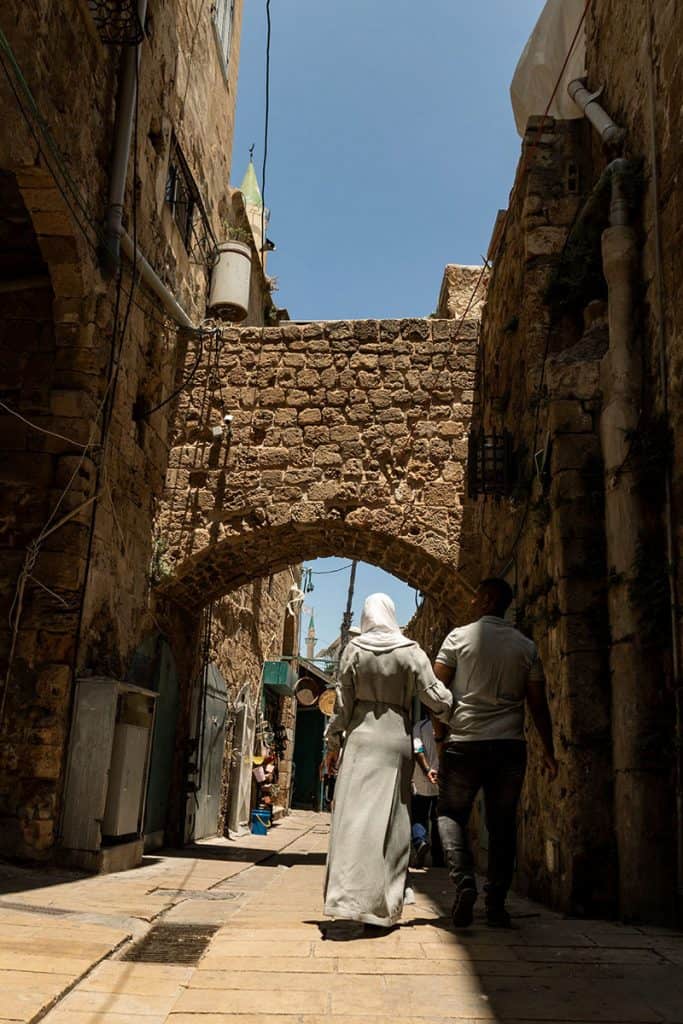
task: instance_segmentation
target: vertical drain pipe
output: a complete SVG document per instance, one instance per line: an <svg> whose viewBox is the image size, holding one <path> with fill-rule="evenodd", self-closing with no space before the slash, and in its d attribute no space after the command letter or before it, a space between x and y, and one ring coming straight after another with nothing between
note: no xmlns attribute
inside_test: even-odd
<svg viewBox="0 0 683 1024"><path fill-rule="evenodd" d="M677 578L678 572L674 525L672 472L671 461L667 460L665 471L665 524L667 557L669 573L669 593L672 637L672 668L674 697L676 780L677 924L683 922L683 685L681 681L681 664ZM669 380L666 335L661 226L660 219L659 168L656 117L656 93L653 42L653 17L652 0L648 0L646 14L647 35L648 87L650 142L650 169L652 185L653 232L658 323L657 335L659 352L659 365L662 411L665 422L669 426L669 405L668 396Z"/></svg>
<svg viewBox="0 0 683 1024"><path fill-rule="evenodd" d="M602 233L602 262L608 290L609 348L601 364L601 384L604 397L600 423L600 434L605 470L605 518L607 561L609 574L608 605L611 636L610 665L612 684L612 742L614 777L614 813L619 862L619 901L622 916L649 919L661 914L667 872L658 869L663 857L651 823L657 820L657 805L662 803L657 776L643 764L642 742L651 713L648 679L651 673L638 640L640 623L629 592L634 575L642 524L640 500L629 457L632 436L639 426L641 398L642 356L634 327L633 282L639 257L635 230L630 226L625 181L630 169L628 161L619 159L610 164L611 180L610 226Z"/></svg>
<svg viewBox="0 0 683 1024"><path fill-rule="evenodd" d="M119 267L121 256L121 238L123 231L122 222L136 98L138 72L142 43L124 47L121 61L119 93L115 122L108 204L105 222L105 239L103 243L101 256L104 270L112 276ZM140 24L144 29L148 0L138 0L137 13Z"/></svg>

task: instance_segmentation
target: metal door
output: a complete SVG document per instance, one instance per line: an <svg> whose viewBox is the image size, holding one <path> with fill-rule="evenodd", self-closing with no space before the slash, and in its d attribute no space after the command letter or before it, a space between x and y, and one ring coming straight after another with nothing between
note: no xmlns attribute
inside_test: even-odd
<svg viewBox="0 0 683 1024"><path fill-rule="evenodd" d="M200 769L199 786L196 795L197 804L195 820L194 839L217 835L222 790L228 701L227 684L215 665L210 664L207 671L202 728L200 739L199 760Z"/></svg>
<svg viewBox="0 0 683 1024"><path fill-rule="evenodd" d="M149 637L135 654L129 675L131 680L158 692L157 711L154 726L145 812L144 832L154 846L162 845L168 810L169 792L173 769L179 701L179 680L171 648L164 636Z"/></svg>

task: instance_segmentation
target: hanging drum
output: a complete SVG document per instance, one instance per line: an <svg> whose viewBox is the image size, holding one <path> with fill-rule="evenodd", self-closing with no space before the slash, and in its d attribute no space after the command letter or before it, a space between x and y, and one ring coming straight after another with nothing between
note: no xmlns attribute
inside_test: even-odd
<svg viewBox="0 0 683 1024"><path fill-rule="evenodd" d="M304 706L312 706L316 704L324 687L322 683L309 676L302 676L295 685L295 693L297 701Z"/></svg>
<svg viewBox="0 0 683 1024"><path fill-rule="evenodd" d="M333 716L336 698L336 692L334 688L328 688L323 692L318 701L319 710L326 716Z"/></svg>

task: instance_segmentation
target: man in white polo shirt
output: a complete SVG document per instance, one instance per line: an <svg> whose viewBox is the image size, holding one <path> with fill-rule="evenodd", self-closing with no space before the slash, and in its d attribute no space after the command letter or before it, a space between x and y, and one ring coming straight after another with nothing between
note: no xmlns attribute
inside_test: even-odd
<svg viewBox="0 0 683 1024"><path fill-rule="evenodd" d="M456 928L470 925L477 894L473 859L466 830L477 792L483 787L489 840L488 883L486 887L487 920L491 926L510 927L510 919L504 905L512 879L516 850L516 813L526 767L526 745L524 739L524 718L526 701L544 748L544 762L553 777L557 774L550 716L542 672L534 643L503 618L513 598L511 587L502 579L491 578L482 581L471 603L476 621L455 629L445 639L433 666L437 677L454 691L454 709L447 727L437 723L437 736L443 743L439 772L438 825L446 862L456 889L451 918Z"/></svg>

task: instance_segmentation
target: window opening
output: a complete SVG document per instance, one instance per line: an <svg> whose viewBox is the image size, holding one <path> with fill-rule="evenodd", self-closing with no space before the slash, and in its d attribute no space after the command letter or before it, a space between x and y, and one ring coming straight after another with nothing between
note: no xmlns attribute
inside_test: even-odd
<svg viewBox="0 0 683 1024"><path fill-rule="evenodd" d="M514 478L514 460L511 434L506 429L501 433L486 434L482 431L474 431L470 433L468 447L468 493L470 497L488 494L503 496L511 494Z"/></svg>
<svg viewBox="0 0 683 1024"><path fill-rule="evenodd" d="M211 8L217 37L219 42L221 55L225 69L229 66L234 16L235 0L216 0Z"/></svg>
<svg viewBox="0 0 683 1024"><path fill-rule="evenodd" d="M208 263L215 245L213 235L198 188L175 138L172 143L168 169L165 197L166 201L171 207L174 220L179 231L185 248L193 262L204 264Z"/></svg>

